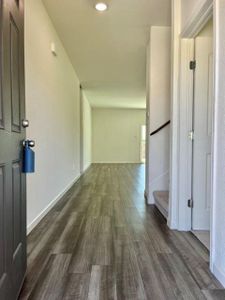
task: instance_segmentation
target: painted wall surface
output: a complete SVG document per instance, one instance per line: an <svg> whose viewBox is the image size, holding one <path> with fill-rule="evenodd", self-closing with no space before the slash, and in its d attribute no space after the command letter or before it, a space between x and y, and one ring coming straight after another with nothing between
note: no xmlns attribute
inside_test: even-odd
<svg viewBox="0 0 225 300"><path fill-rule="evenodd" d="M212 222L213 227L212 240L211 242L213 246L211 267L214 273L223 284L225 288L225 219L225 186L224 182L225 178L225 130L224 126L225 122L225 86L224 82L225 74L225 38L224 40L225 32L225 0L215 0L214 3L215 37L214 35L215 47L215 105L214 128L214 147L213 182L213 207Z"/></svg>
<svg viewBox="0 0 225 300"><path fill-rule="evenodd" d="M150 124L149 129L149 134L158 128L169 120L170 120L170 88L171 66L171 27L152 27L150 35L150 47L149 54L150 56L148 69L149 71L148 93L149 120ZM170 150L170 126L168 126L149 139L149 180L147 190L146 188L149 203L154 203L153 192L157 190L169 190L169 172Z"/></svg>
<svg viewBox="0 0 225 300"><path fill-rule="evenodd" d="M85 95L85 93L82 93L82 119L83 143L83 147L82 145L83 151L82 157L83 161L82 165L83 167L83 172L89 167L92 161L92 109L88 100Z"/></svg>
<svg viewBox="0 0 225 300"><path fill-rule="evenodd" d="M213 19L209 20L208 22L198 35L198 37L213 37Z"/></svg>
<svg viewBox="0 0 225 300"><path fill-rule="evenodd" d="M26 115L30 122L30 126L27 131L27 137L36 140L36 145L35 149L36 155L36 173L27 176L27 214L28 232L36 223L42 214L61 194L80 174L80 110L79 81L46 11L41 0L25 0L25 61L26 83ZM56 45L57 56L53 55L50 50L50 46L53 41Z"/></svg>
<svg viewBox="0 0 225 300"><path fill-rule="evenodd" d="M107 162L114 163L118 162L121 163L125 162L136 163L140 163L140 151L141 129L141 125L145 125L146 122L145 117L145 110L131 109L115 109L93 108L92 111L92 129L93 161L95 163L102 163Z"/></svg>

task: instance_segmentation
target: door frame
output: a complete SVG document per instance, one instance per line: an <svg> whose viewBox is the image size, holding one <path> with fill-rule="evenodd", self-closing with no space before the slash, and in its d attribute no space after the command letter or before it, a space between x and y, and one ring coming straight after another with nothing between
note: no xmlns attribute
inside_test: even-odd
<svg viewBox="0 0 225 300"><path fill-rule="evenodd" d="M190 231L192 227L192 211L187 205L188 199L191 199L192 193L192 142L188 137L188 132L192 130L193 105L194 85L194 74L189 68L190 61L194 59L194 39L207 23L213 16L213 0L205 0L205 4L193 13L191 18L182 32L180 33L181 22L180 9L180 0L173 0L173 13L177 13L177 24L173 24L173 33L172 44L174 48L173 54L172 73L172 88L171 131L171 154L170 175L171 179L170 192L170 201L168 225L171 229L177 229L183 231ZM213 213L214 209L212 202L210 214L211 219L210 226L210 266L212 270L214 242L214 217ZM215 134L213 126L212 141L212 170L211 187L213 196L214 145L214 138ZM213 125L215 118L215 97L213 100L213 114L212 119ZM214 49L213 59L215 60L216 53L215 50L215 37L213 37Z"/></svg>
<svg viewBox="0 0 225 300"><path fill-rule="evenodd" d="M83 90L81 84L80 87L80 95L79 93L80 100L80 174L81 176L84 172L83 158L84 156L84 145L83 128Z"/></svg>

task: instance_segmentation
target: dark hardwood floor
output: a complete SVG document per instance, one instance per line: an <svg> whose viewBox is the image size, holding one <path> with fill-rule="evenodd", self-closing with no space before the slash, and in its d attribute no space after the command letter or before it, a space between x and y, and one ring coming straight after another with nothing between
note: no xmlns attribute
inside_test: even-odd
<svg viewBox="0 0 225 300"><path fill-rule="evenodd" d="M164 219L154 206L146 206L143 196L144 184L144 169L143 165L103 164L101 165L93 165L32 232L28 238L28 267L27 276L19 299L55 300L62 299L66 300L79 299L96 300L94 299L141 300L150 299L154 300L169 299L225 299L225 292L209 271L209 253L191 233L183 233L169 230Z"/></svg>

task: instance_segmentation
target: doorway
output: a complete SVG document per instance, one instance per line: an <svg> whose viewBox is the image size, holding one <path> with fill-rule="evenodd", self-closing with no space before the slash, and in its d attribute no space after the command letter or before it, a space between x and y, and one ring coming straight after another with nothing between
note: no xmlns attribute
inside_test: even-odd
<svg viewBox="0 0 225 300"><path fill-rule="evenodd" d="M210 250L210 218L211 194L212 144L212 119L213 113L212 109L213 105L213 22L211 19L195 39L195 58L193 110L193 141L192 164L192 233Z"/></svg>

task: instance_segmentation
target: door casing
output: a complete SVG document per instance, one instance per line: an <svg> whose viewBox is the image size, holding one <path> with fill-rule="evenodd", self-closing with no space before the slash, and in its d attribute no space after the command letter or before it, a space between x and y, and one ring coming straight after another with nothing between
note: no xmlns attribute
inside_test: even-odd
<svg viewBox="0 0 225 300"><path fill-rule="evenodd" d="M213 15L213 10L214 6L213 1L207 1L201 10L193 12L192 18L181 34L179 31L180 21L179 12L177 16L177 22L173 31L174 35L172 41L174 49L174 59L173 63L172 94L171 123L171 154L170 175L171 177L170 194L169 220L168 224L170 228L185 231L190 231L192 226L191 212L191 208L188 207L187 202L191 197L192 144L188 138L188 133L192 128L193 84L193 72L189 72L189 62L194 59L194 39L203 28ZM213 206L212 202L210 214L211 222L210 235L211 233L210 265L211 271L213 267L213 239L214 235ZM175 13L180 11L180 1L173 1L173 10ZM214 129L213 127L212 144L214 144ZM214 122L214 108L215 104L213 101L213 124ZM214 169L214 163L212 159L212 168ZM214 52L214 60L217 53ZM212 150L212 158L215 157ZM215 37L213 43L215 44Z"/></svg>

